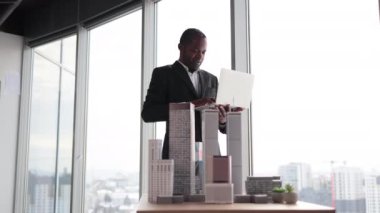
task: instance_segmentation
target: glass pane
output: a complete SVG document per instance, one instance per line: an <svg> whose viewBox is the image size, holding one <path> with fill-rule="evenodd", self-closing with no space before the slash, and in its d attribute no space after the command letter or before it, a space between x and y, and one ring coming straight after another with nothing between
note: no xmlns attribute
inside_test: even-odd
<svg viewBox="0 0 380 213"><path fill-rule="evenodd" d="M283 182L293 183L299 192L300 200L327 205L336 206L337 213L348 212L377 212L380 201L375 194L380 192L378 188L370 193L363 193L368 189L373 189L372 182L379 173L380 166L375 159L378 154L374 145L380 140L380 93L380 72L380 33L377 1L345 0L318 0L313 1L295 0L250 0L252 69L255 76L252 117L253 117L254 169L255 174L282 175Z"/></svg>
<svg viewBox="0 0 380 213"><path fill-rule="evenodd" d="M58 63L62 60L60 60L61 54L61 40L58 40L47 44L45 44L34 49L39 53L40 53L44 56L57 63Z"/></svg>
<svg viewBox="0 0 380 213"><path fill-rule="evenodd" d="M76 36L72 36L68 38L67 38L62 41L62 65L68 68L70 72L74 72L75 74L76 58L76 43L77 41Z"/></svg>
<svg viewBox="0 0 380 213"><path fill-rule="evenodd" d="M58 213L70 213L71 189L72 167L73 141L74 108L75 86L75 76L71 73L63 71L61 81L62 81L61 90L60 113L59 133L58 150L58 161L57 170L59 179L58 180Z"/></svg>
<svg viewBox="0 0 380 213"><path fill-rule="evenodd" d="M71 197L72 152L73 141L74 104L75 88L75 75L71 72L63 71L64 69L59 66L60 61L56 61L52 62L50 58L46 59L46 55L41 56L40 54L56 53L60 53L61 41L55 41L52 45L48 44L35 49L34 57L31 121L29 152L29 167L28 212L65 213L70 213ZM65 54L75 56L76 51L75 46L71 48L71 52L67 51ZM76 35L68 38L69 40L76 39Z"/></svg>
<svg viewBox="0 0 380 213"><path fill-rule="evenodd" d="M49 62L45 59L34 53L33 81L31 113L30 134L29 156L28 167L29 165L28 212L33 213L50 213L54 212L55 193L56 165L57 135L57 128L59 88L59 67Z"/></svg>
<svg viewBox="0 0 380 213"><path fill-rule="evenodd" d="M86 176L86 201L85 212L133 212L138 202L139 188L140 129L140 113L141 63L141 12L140 10L94 29L90 33L90 54L89 87L87 143Z"/></svg>
<svg viewBox="0 0 380 213"><path fill-rule="evenodd" d="M201 68L219 77L221 68L231 68L231 52L230 9L230 0L221 0L217 1L211 0L163 0L158 3L157 30L157 66L161 66L174 63L179 57L178 44L183 31L189 28L198 28L207 36L207 50L205 58ZM165 129L165 122L159 122L156 129L158 138L164 139ZM226 154L225 135L220 134L219 139L221 147L221 152Z"/></svg>

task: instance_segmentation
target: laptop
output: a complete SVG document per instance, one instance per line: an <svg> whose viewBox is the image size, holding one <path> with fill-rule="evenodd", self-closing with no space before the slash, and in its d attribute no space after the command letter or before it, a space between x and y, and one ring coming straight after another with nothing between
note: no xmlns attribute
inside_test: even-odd
<svg viewBox="0 0 380 213"><path fill-rule="evenodd" d="M252 95L254 76L251 74L222 68L220 73L218 91L217 93L216 104L220 104L224 105L228 104L232 107L236 107L249 108L252 99Z"/></svg>

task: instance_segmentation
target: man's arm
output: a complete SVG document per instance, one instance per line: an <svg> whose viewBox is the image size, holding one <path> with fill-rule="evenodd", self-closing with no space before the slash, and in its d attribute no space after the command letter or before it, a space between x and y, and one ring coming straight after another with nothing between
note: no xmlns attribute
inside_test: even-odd
<svg viewBox="0 0 380 213"><path fill-rule="evenodd" d="M169 106L166 99L167 93L167 87L166 70L161 68L155 68L153 72L151 80L141 114L142 118L145 122L149 122L166 121L168 120L169 112Z"/></svg>

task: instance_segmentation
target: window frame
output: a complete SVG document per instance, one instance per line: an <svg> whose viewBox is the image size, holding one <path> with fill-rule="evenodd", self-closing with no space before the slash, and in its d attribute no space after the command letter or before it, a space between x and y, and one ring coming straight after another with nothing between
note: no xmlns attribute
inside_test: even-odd
<svg viewBox="0 0 380 213"><path fill-rule="evenodd" d="M72 174L72 183L71 212L83 212L85 203L85 172L86 148L84 142L87 137L87 101L88 95L89 31L94 25L84 27L78 24L76 27L77 41L76 70L75 94L74 125L73 161ZM14 209L15 213L21 213L26 212L27 202L27 190L28 186L27 179L30 121L30 116L31 96L33 75L32 70L33 52L32 48L24 44L22 76L22 88L20 102L20 117L18 138L17 163ZM133 6L123 13L123 15L133 10L142 9L142 33L141 96L141 108L143 104L149 84L152 72L156 65L157 25L157 7L156 3L161 0L145 0L138 6ZM249 0L231 0L231 43L232 47L231 58L232 66L231 68L242 72L251 73L250 67L249 38ZM148 191L148 179L146 174L148 173L148 146L147 139L155 137L155 125L151 123L144 123L141 119L140 128L140 196ZM250 130L248 140L245 145L248 146L248 157L245 162L248 174L252 174L253 169L252 165L252 139ZM251 113L247 110L246 116L248 116L249 128L251 128ZM115 14L113 17L102 20L98 24L103 24L115 18Z"/></svg>

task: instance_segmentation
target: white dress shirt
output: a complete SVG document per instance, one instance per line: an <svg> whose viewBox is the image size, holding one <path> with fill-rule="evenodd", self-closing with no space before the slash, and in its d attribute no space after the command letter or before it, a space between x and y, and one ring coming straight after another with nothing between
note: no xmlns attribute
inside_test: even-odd
<svg viewBox="0 0 380 213"><path fill-rule="evenodd" d="M178 60L179 63L184 67L187 72L192 83L198 95L200 95L201 92L199 80L199 74L198 70L194 71L195 72L190 72L188 67L184 64Z"/></svg>

